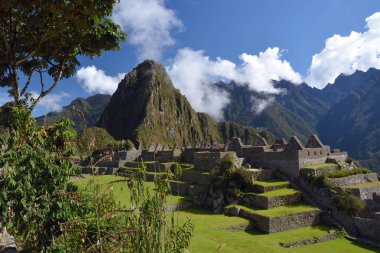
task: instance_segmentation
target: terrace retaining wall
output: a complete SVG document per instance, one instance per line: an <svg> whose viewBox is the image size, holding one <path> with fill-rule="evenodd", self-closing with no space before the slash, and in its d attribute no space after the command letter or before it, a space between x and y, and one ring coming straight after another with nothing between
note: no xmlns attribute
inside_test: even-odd
<svg viewBox="0 0 380 253"><path fill-rule="evenodd" d="M267 209L276 207L298 203L301 201L302 194L300 193L294 193L296 194L283 195L281 196L267 197L254 194L245 194L243 198L243 202L260 208L264 208Z"/></svg>
<svg viewBox="0 0 380 253"><path fill-rule="evenodd" d="M352 185L378 181L378 178L376 173L370 173L368 174L361 174L355 175L339 178L329 178L328 180L331 185L335 187L343 187Z"/></svg>

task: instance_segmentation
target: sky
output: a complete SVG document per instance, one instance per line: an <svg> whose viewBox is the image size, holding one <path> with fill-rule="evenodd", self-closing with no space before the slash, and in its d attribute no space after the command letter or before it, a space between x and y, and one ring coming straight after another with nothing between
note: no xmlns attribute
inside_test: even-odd
<svg viewBox="0 0 380 253"><path fill-rule="evenodd" d="M121 0L115 9L112 18L129 36L126 42L121 45L121 51L113 52L106 52L100 57L94 59L80 58L81 64L76 75L61 82L54 93L45 98L34 111L34 116L39 116L68 104L77 97L87 97L97 93L111 94L115 91L120 80L140 62L147 58L159 61L165 66L174 84L185 95L196 110L206 112L218 119L222 119L222 111L229 101L228 94L215 88L212 83L219 80L234 80L252 90L272 94L283 92L273 87L273 80L289 80L296 85L303 82L320 89L329 83L333 83L338 74L351 74L357 70L365 71L371 67L380 68L380 2L376 0L246 0ZM0 90L0 104L7 100L4 90ZM268 105L271 101L262 101L258 108ZM36 83L31 89L39 89Z"/></svg>

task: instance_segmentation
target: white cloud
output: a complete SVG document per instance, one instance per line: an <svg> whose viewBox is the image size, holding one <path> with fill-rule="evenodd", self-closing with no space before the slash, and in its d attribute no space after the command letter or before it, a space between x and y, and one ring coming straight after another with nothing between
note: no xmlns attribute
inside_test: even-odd
<svg viewBox="0 0 380 253"><path fill-rule="evenodd" d="M253 105L252 106L252 111L253 111L257 114L259 114L276 100L275 99L274 97L268 97L267 99L255 98L253 96L252 101Z"/></svg>
<svg viewBox="0 0 380 253"><path fill-rule="evenodd" d="M309 74L305 81L311 86L314 87L323 88L329 83L333 83L338 76L342 73L348 75L353 74L356 70L367 71L370 67L380 68L380 11L366 18L366 31L361 33L353 31L348 36L334 35L326 40L325 47L321 52L313 56L312 62L309 70Z"/></svg>
<svg viewBox="0 0 380 253"><path fill-rule="evenodd" d="M120 81L124 78L124 74L119 74L115 77L109 76L102 70L98 69L94 66L87 67L83 67L77 71L76 78L77 80L87 92L92 93L113 94L116 90Z"/></svg>
<svg viewBox="0 0 380 253"><path fill-rule="evenodd" d="M181 29L183 26L181 20L176 15L175 11L168 9L165 5L166 0L121 0L119 4L115 7L112 17L112 19L122 27L129 35L128 39L131 44L137 47L138 60L151 59L159 60L161 58L162 50L166 47L173 45L175 42L171 35L171 31L175 29Z"/></svg>
<svg viewBox="0 0 380 253"><path fill-rule="evenodd" d="M223 109L229 101L228 93L220 90L212 84L212 80L216 81L217 78L223 78L224 75L231 75L234 70L235 66L233 63L219 59L217 61L213 61L203 55L203 51L194 51L188 48L186 48L178 51L172 65L167 68L169 74L175 87L179 89L187 98L194 109L199 112L205 112L217 119L223 119Z"/></svg>
<svg viewBox="0 0 380 253"><path fill-rule="evenodd" d="M275 88L273 82L285 79L297 83L303 82L301 76L293 70L289 62L281 59L281 54L279 48L269 48L258 55L250 55L245 53L239 56L242 63L238 65L230 61L219 58L212 60L209 57L205 56L203 51L196 51L189 48L180 49L173 61L172 65L167 67L169 73L175 86L187 97L194 108L198 111L205 112L211 115L217 119L223 119L223 109L229 102L229 98L227 93L216 88L212 83L221 80L233 80L241 85L245 85L250 89L254 91L270 94L276 94L282 91ZM270 103L267 102L253 108L261 111Z"/></svg>
<svg viewBox="0 0 380 253"><path fill-rule="evenodd" d="M44 97L38 102L36 106L36 110L41 111L45 111L49 112L56 111L60 111L62 108L61 104L63 99L71 97L69 93L61 92L57 94L52 94L52 93ZM40 94L35 91L30 92L34 98L37 98Z"/></svg>

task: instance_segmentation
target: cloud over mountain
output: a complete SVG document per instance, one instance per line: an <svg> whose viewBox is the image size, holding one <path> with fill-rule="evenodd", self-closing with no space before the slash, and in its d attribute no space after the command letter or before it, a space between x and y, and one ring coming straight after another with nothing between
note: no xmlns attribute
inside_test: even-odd
<svg viewBox="0 0 380 253"><path fill-rule="evenodd" d="M94 66L89 66L87 67L83 67L77 71L76 78L77 80L83 88L85 90L89 93L112 94L116 91L118 84L123 78L125 74L119 74L115 77L109 76L102 70L98 69Z"/></svg>
<svg viewBox="0 0 380 253"><path fill-rule="evenodd" d="M261 52L257 55L252 55L244 53L239 56L241 63L237 64L230 61L219 58L212 60L201 50L197 51L189 48L179 50L171 65L167 67L169 73L175 86L187 97L192 105L196 110L208 113L219 120L223 117L223 109L228 104L229 100L227 93L217 89L212 83L221 80L234 80L240 85L245 85L250 89L254 91L270 94L277 94L282 91L274 87L273 81L288 80L296 84L302 82L301 75L293 70L289 62L282 60L282 56L279 48L274 47ZM257 104L255 108L263 110L271 101L262 101L262 104Z"/></svg>
<svg viewBox="0 0 380 253"><path fill-rule="evenodd" d="M171 34L172 31L184 27L181 21L177 16L174 10L168 9L165 5L166 0L121 0L119 4L115 8L112 17L112 19L122 27L129 34L128 41L137 48L137 53L139 60L150 59L160 60L163 48L176 44Z"/></svg>
<svg viewBox="0 0 380 253"><path fill-rule="evenodd" d="M314 55L309 70L309 74L305 81L309 84L314 87L322 88L329 83L333 83L338 76L342 73L348 75L353 73L357 70L366 71L371 67L380 68L380 11L366 18L366 31L361 33L353 31L347 36L343 36L337 34L327 39L325 44L325 48L319 53Z"/></svg>

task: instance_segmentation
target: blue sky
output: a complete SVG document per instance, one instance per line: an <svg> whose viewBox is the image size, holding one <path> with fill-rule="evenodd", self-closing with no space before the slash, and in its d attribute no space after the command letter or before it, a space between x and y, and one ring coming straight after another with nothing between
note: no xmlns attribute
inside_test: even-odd
<svg viewBox="0 0 380 253"><path fill-rule="evenodd" d="M121 0L121 4L115 9L114 18L130 36L120 52L107 52L97 59L82 58L81 63L84 68L92 66L92 70L82 71L81 79L75 76L67 80L63 80L50 99L36 109L34 115L41 115L60 105L65 105L78 96L87 97L98 92L111 93L123 73L127 73L143 59L147 57L157 59L167 67L175 86L183 92L198 111L206 111L217 118L222 107L217 105L228 103L228 97L215 90L206 83L216 79L236 79L246 83L254 90L272 93L278 92L271 87L270 80L253 80L258 76L269 76L273 79L287 79L297 83L307 80L313 86L321 88L335 78L338 72L349 74L357 69L364 70L369 67L380 67L377 57L371 60L367 57L368 52L359 51L349 59L341 58L334 60L331 55L354 51L347 46L343 49L342 43L353 45L359 43L375 44L380 36L380 32L365 34L369 29L366 19L380 11L380 1L370 0L252 0ZM326 48L325 41L336 34L341 37L330 41L334 46L333 52L322 52ZM213 94L207 101L196 101L202 91L206 94ZM312 64L313 55L318 55L317 60L324 63ZM373 45L372 52L378 56L380 48ZM103 82L109 84L109 88L99 88ZM184 75L185 71L196 72L195 77L188 73ZM380 22L380 18L376 16L372 23ZM361 33L357 36L351 34L352 30ZM257 69L270 69L262 74ZM372 24L372 31L376 31L376 24ZM329 65L328 61L334 61L337 65ZM94 87L89 83L99 81ZM210 100L215 100L215 105L209 104ZM190 89L200 91L191 93ZM213 70L204 72L204 68ZM220 72L229 72L228 76ZM259 58L260 52L265 53Z"/></svg>

